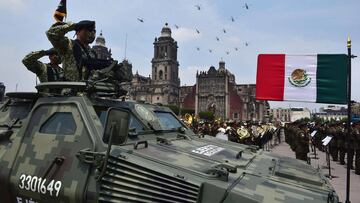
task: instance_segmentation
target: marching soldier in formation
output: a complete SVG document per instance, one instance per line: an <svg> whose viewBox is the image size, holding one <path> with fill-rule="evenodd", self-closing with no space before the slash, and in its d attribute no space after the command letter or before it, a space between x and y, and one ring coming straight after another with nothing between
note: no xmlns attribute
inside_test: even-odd
<svg viewBox="0 0 360 203"><path fill-rule="evenodd" d="M355 135L356 137L355 133L355 129L353 127L351 130L350 136L348 140L350 142L348 142L346 147L348 148L348 152L347 156L349 156L348 161L349 159L350 164L350 168L353 169L354 169L353 161L354 161L355 143L356 140Z"/></svg>
<svg viewBox="0 0 360 203"><path fill-rule="evenodd" d="M286 126L285 131L286 140L290 147L295 153L297 159L305 161L308 161L308 157L307 155L309 152L309 140L308 135L307 124L305 123L294 123Z"/></svg>
<svg viewBox="0 0 360 203"><path fill-rule="evenodd" d="M345 165L345 157L346 151L345 140L346 136L344 127L340 125L337 125L336 130L336 134L338 139L337 140L337 146L339 150L339 161L341 165Z"/></svg>
<svg viewBox="0 0 360 203"><path fill-rule="evenodd" d="M337 139L336 124L335 123L331 124L327 130L327 135L333 136L329 144L329 152L333 160L334 161L338 161L338 142L337 144L338 137Z"/></svg>
<svg viewBox="0 0 360 203"><path fill-rule="evenodd" d="M355 159L355 174L360 175L360 122L357 123L352 126L354 126L353 131L354 141Z"/></svg>

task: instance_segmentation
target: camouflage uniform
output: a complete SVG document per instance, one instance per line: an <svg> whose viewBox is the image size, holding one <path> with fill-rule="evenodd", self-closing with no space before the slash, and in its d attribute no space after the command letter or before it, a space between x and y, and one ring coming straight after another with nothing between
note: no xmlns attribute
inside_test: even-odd
<svg viewBox="0 0 360 203"><path fill-rule="evenodd" d="M359 127L354 129L354 135L355 133L354 137L355 141L354 140L355 156L355 174L360 175L360 129Z"/></svg>
<svg viewBox="0 0 360 203"><path fill-rule="evenodd" d="M352 130L352 132L350 134L349 142L347 146L349 150L348 149L349 154L346 156L349 156L348 161L349 159L350 165L351 167L349 168L354 169L353 163L354 157L354 151L355 153L354 149L355 135L354 130Z"/></svg>
<svg viewBox="0 0 360 203"><path fill-rule="evenodd" d="M66 23L57 23L52 26L46 33L49 40L59 53L62 59L62 63L66 79L72 81L79 81L84 79L87 68L85 68L86 63L83 63L83 59L96 59L96 54L91 50L90 46L82 46L78 40L72 40L68 39L65 35L67 32L75 30L75 24L70 22Z"/></svg>
<svg viewBox="0 0 360 203"><path fill-rule="evenodd" d="M302 160L307 161L308 157L307 158L307 153L309 153L309 140L307 134L305 130L298 129L295 131L297 131L296 135L297 135L295 151L296 153L296 158Z"/></svg>
<svg viewBox="0 0 360 203"><path fill-rule="evenodd" d="M339 160L341 165L344 165L345 163L345 155L346 151L345 142L345 136L346 136L344 132L344 129L342 127L338 127L336 130L337 138L338 136L337 142L337 146L339 150Z"/></svg>
<svg viewBox="0 0 360 203"><path fill-rule="evenodd" d="M332 138L329 144L329 152L331 156L333 159L333 161L338 161L338 153L337 140L337 136L335 127L330 127L328 131L328 135L331 135L332 137Z"/></svg>
<svg viewBox="0 0 360 203"><path fill-rule="evenodd" d="M39 59L44 56L46 56L46 51L34 51L36 52L32 52L25 56L23 60L22 61L28 70L36 74L40 81L41 82L46 82L64 80L64 74L62 68L57 65L48 63L49 64L45 64L38 60Z"/></svg>

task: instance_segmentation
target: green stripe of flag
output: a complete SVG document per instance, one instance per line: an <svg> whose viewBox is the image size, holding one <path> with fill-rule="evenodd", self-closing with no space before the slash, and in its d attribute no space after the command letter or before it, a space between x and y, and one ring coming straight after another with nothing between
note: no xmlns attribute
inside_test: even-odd
<svg viewBox="0 0 360 203"><path fill-rule="evenodd" d="M343 54L319 54L317 58L317 97L316 102L321 103L347 104L347 85L348 63L348 59L347 55Z"/></svg>

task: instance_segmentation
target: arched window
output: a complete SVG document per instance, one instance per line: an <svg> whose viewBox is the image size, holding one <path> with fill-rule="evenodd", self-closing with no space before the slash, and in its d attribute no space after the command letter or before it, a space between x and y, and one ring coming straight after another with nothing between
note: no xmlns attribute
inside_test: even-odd
<svg viewBox="0 0 360 203"><path fill-rule="evenodd" d="M155 67L154 72L154 77L155 75L154 79L157 80L157 73L156 75L157 71L157 67Z"/></svg>
<svg viewBox="0 0 360 203"><path fill-rule="evenodd" d="M163 78L163 71L161 69L159 72L159 79L162 80Z"/></svg>

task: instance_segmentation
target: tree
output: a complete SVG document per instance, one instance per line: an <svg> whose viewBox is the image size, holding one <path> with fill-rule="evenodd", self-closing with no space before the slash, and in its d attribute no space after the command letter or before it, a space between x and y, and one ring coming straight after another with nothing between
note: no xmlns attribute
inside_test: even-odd
<svg viewBox="0 0 360 203"><path fill-rule="evenodd" d="M202 111L204 112L199 112L198 114L200 119L204 119L210 121L214 120L214 114L212 112L206 111Z"/></svg>
<svg viewBox="0 0 360 203"><path fill-rule="evenodd" d="M178 115L179 113L179 107L175 105L163 105L169 108L173 111L175 115Z"/></svg>

